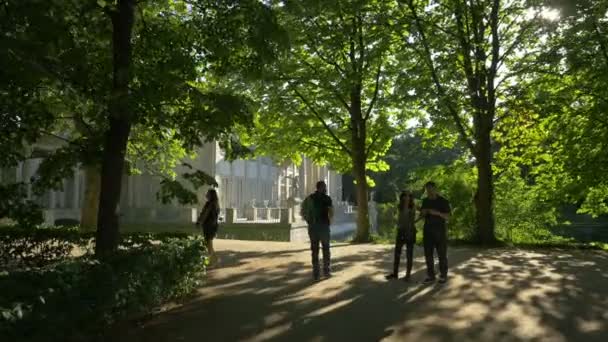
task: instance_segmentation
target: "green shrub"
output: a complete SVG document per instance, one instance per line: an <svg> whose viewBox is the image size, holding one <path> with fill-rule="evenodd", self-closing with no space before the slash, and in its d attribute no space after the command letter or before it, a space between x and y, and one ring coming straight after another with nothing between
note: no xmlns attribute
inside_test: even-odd
<svg viewBox="0 0 608 342"><path fill-rule="evenodd" d="M0 218L7 218L20 224L31 226L40 224L44 222L42 207L33 201L28 199L26 183L18 182L19 183L0 184Z"/></svg>
<svg viewBox="0 0 608 342"><path fill-rule="evenodd" d="M0 291L2 295L0 302L0 336L7 336L1 340L52 341L64 341L86 336L85 341L113 321L143 314L169 300L179 298L192 292L200 283L205 267L205 251L203 241L197 238L173 238L167 237L155 243L140 243L139 247L123 249L102 261L96 260L87 255L79 258L67 258L55 264L0 273Z"/></svg>
<svg viewBox="0 0 608 342"><path fill-rule="evenodd" d="M74 227L47 227L33 228L17 226L0 228L0 269L10 267L12 268L30 266L40 267L71 256L91 253L95 236L95 232L83 232ZM189 234L180 232L167 232L151 233L135 232L121 235L120 248L125 249L149 245L157 241L164 241L174 238L187 238Z"/></svg>
<svg viewBox="0 0 608 342"><path fill-rule="evenodd" d="M377 219L378 221L378 235L384 236L388 235L394 237L394 232L396 228L397 224L398 211L397 210L397 203L393 202L394 203L389 203L377 204L377 209L378 215Z"/></svg>
<svg viewBox="0 0 608 342"><path fill-rule="evenodd" d="M42 266L70 256L78 246L86 250L94 237L94 233L81 233L75 228L25 228L18 226L0 228L0 266L6 267L11 266L15 267L20 266Z"/></svg>
<svg viewBox="0 0 608 342"><path fill-rule="evenodd" d="M288 224L274 223L221 223L218 229L217 238L222 239L255 240L253 241L289 241L290 237L290 227ZM152 223L150 224L128 224L121 226L121 231L126 232L144 232L170 234L169 232L179 233L180 232L192 234L202 234L202 230L193 224L166 224Z"/></svg>
<svg viewBox="0 0 608 342"><path fill-rule="evenodd" d="M557 224L557 211L555 206L544 198L545 191L539 186L528 184L517 174L517 170L506 170L495 183L495 209L496 231L497 237L504 241L515 243L531 243L535 241L544 242L562 240L550 231L550 227Z"/></svg>

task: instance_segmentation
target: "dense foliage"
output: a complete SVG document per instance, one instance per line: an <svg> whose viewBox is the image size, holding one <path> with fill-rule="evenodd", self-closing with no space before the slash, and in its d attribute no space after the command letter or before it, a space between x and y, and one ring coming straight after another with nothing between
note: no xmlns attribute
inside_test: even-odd
<svg viewBox="0 0 608 342"><path fill-rule="evenodd" d="M116 320L144 314L169 300L180 298L190 293L200 285L205 267L205 248L201 239L189 238L183 234L152 235L148 234L134 234L123 236L119 252L100 260L92 259L90 253L75 257L92 246L91 236L70 228L33 230L18 228L8 229L2 228L2 265L6 266L0 272L0 290L3 294L0 304L0 335L10 340L37 341L63 341L79 337L87 340ZM7 256L12 256L14 262L6 261Z"/></svg>
<svg viewBox="0 0 608 342"><path fill-rule="evenodd" d="M38 196L49 188L59 188L76 167L84 166L87 176L87 189L82 218L86 225L96 225L98 210L105 221L101 235L113 246L117 229L112 217L118 198L123 170L151 174L163 179L160 200L167 201L177 197L181 203L196 203L197 197L190 191L202 185L216 185L213 179L200 170L186 170L184 177L178 178L174 171L184 158L192 156L207 141L218 140L229 156L242 151L234 129L252 125L251 104L246 98L212 80L215 75L240 74L247 78L259 77L266 63L273 59L281 43L282 31L275 23L273 13L263 4L257 1L93 1L3 1L0 8L2 30L0 60L3 67L0 94L1 136L0 167L11 167L28 158L44 157L35 178L22 181ZM19 218L25 207L21 201L7 199L24 197L15 188L1 182L0 191L11 194L0 198L1 216ZM41 142L54 150L41 155L33 144Z"/></svg>
<svg viewBox="0 0 608 342"><path fill-rule="evenodd" d="M573 203L581 213L599 216L608 213L608 181L605 177L607 129L608 22L606 1L591 0L426 1L418 0L276 1L134 0L3 1L0 5L1 46L0 57L0 168L12 167L29 158L44 158L36 176L16 183L12 168L0 183L0 216L14 218L26 226L41 222L37 204L24 198L61 185L80 166L87 173L83 225L93 226L98 212L104 213L99 236L108 243L100 249L114 249L119 241L115 214L124 173L145 172L162 178L158 201L191 204L198 198L191 190L206 184L216 185L213 177L184 164L185 175L178 176L174 169L206 142L214 139L233 156L247 152L240 139L244 138L261 154L300 160L302 154L354 176L359 208L357 241L368 237L366 205L369 187L377 183L377 201L391 203L397 191L407 187L417 189L424 178L435 178L457 202L454 224L462 225L463 235L484 242L557 223L560 206ZM52 147L52 152L35 148L35 142Z"/></svg>
<svg viewBox="0 0 608 342"><path fill-rule="evenodd" d="M351 173L354 178L358 205L356 241L365 241L369 239L367 204L368 184L372 183L367 170L386 171L386 163L380 158L388 149L394 136L402 129L407 118L414 116L414 112L402 104L408 101L395 89L408 90L408 83L402 72L409 62L395 58L400 45L395 36L399 29L395 21L400 15L395 1L367 1L353 0L339 2L309 1L277 1L274 7L280 22L287 30L291 44L289 51L280 58L256 94L261 104L255 130L250 139L259 152L300 161L302 151L316 162L329 165L340 172Z"/></svg>

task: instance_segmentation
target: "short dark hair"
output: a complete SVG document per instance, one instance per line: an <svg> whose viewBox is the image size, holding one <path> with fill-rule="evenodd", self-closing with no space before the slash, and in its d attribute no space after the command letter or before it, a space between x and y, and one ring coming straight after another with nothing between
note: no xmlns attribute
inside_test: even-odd
<svg viewBox="0 0 608 342"><path fill-rule="evenodd" d="M216 190L214 189L210 189L206 192L208 193L210 198L209 200L214 203L218 203L219 201L218 195Z"/></svg>
<svg viewBox="0 0 608 342"><path fill-rule="evenodd" d="M316 189L319 190L320 190L326 187L326 183L323 181L318 181L316 184Z"/></svg>
<svg viewBox="0 0 608 342"><path fill-rule="evenodd" d="M425 188L430 187L436 188L437 187L436 183L432 181L428 181L425 185Z"/></svg>

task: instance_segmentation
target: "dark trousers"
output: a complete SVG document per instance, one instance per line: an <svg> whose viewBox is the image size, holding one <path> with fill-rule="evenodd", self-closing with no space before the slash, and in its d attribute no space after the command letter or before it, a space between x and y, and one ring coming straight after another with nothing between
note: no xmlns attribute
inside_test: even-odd
<svg viewBox="0 0 608 342"><path fill-rule="evenodd" d="M310 240L312 257L313 275L316 279L320 276L319 254L319 244L322 244L323 264L323 272L326 276L330 274L330 230L329 225L321 224L314 224L308 227L308 231Z"/></svg>
<svg viewBox="0 0 608 342"><path fill-rule="evenodd" d="M406 237L404 232L398 232L396 238L394 255L393 272L396 276L398 274L401 255L404 244L406 247L406 274L410 276L413 263L413 256L414 244L416 239L415 235L408 237Z"/></svg>
<svg viewBox="0 0 608 342"><path fill-rule="evenodd" d="M423 239L425 256L427 269L427 274L429 278L435 278L434 259L434 252L436 249L439 261L439 269L441 277L447 277L448 268L447 251L447 230L443 227L425 227Z"/></svg>

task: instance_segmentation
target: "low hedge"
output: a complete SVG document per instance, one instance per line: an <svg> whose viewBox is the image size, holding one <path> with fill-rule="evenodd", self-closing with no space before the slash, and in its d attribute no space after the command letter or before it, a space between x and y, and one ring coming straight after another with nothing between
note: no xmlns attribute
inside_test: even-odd
<svg viewBox="0 0 608 342"><path fill-rule="evenodd" d="M94 245L95 232L83 232L75 227L48 227L34 228L15 226L0 228L0 270L7 267L39 267L59 261L67 257L91 253ZM189 238L189 234L182 232L167 232L157 233L133 232L121 235L120 248L125 249L152 244L156 241L166 241L170 239L178 239Z"/></svg>
<svg viewBox="0 0 608 342"><path fill-rule="evenodd" d="M125 236L118 252L100 261L87 254L80 257L65 257L67 247L56 249L45 257L40 256L43 266L27 267L0 270L0 341L50 341L91 340L112 322L144 314L165 302L185 296L199 286L205 269L205 247L201 239L178 234L159 236L147 234L135 234ZM56 245L67 245L78 246L82 243L91 244L90 237L85 234L78 236L63 228L39 233L47 234ZM29 241L36 241L34 245L44 245L44 240L39 236ZM64 233L65 240L57 238ZM39 249L44 254L48 249ZM24 254L32 257L32 252ZM4 231L3 236L11 235Z"/></svg>
<svg viewBox="0 0 608 342"><path fill-rule="evenodd" d="M17 226L0 228L0 269L10 266L16 267L23 266L42 266L70 256L74 251L75 248L82 248L86 250L94 237L94 233L81 233L75 228L25 228Z"/></svg>
<svg viewBox="0 0 608 342"><path fill-rule="evenodd" d="M251 240L258 241L289 241L290 237L290 227L288 224L274 223L221 223L218 230L217 237L219 239ZM202 234L202 230L193 224L171 224L152 223L148 224L126 224L121 226L121 231L126 232L147 232L156 234L160 233L164 234L168 232L178 232L192 234Z"/></svg>

